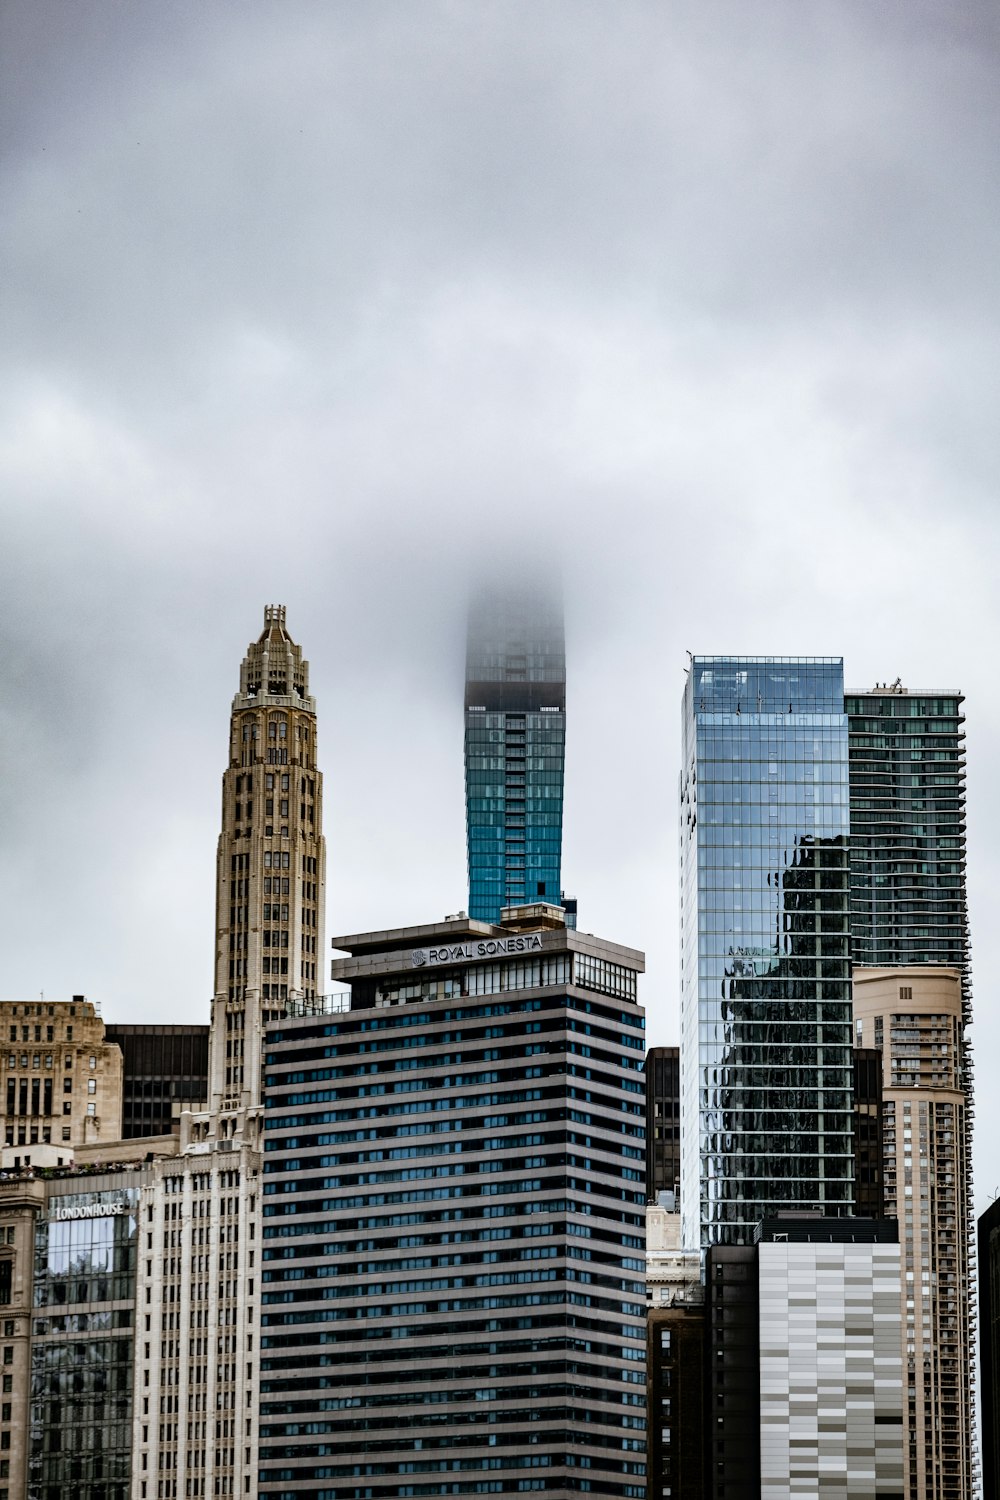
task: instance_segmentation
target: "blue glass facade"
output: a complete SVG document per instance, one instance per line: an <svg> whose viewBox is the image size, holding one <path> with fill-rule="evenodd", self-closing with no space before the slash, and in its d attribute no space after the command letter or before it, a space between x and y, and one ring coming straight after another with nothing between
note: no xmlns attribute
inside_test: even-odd
<svg viewBox="0 0 1000 1500"><path fill-rule="evenodd" d="M848 740L841 659L695 657L691 664L684 699L684 758L681 782L682 1018L682 1209L684 1242L692 1247L718 1243L751 1243L757 1222L776 1213L811 1208L836 1217L853 1211L851 992L849 955Z"/></svg>
<svg viewBox="0 0 1000 1500"><path fill-rule="evenodd" d="M390 1497L587 1492L637 1499L645 1496L643 1017L635 998L636 954L550 930L532 943L530 956L463 963L456 938L447 956L411 945L433 940L416 928L402 951L365 960L366 977L353 984L352 1011L337 1016L288 1018L267 1032L260 1343L260 1493L284 1500L386 1500Z"/></svg>
<svg viewBox="0 0 1000 1500"><path fill-rule="evenodd" d="M565 735L565 645L560 610L527 593L484 596L470 612L467 652L465 706L465 753L469 916L496 924L504 906L560 901Z"/></svg>

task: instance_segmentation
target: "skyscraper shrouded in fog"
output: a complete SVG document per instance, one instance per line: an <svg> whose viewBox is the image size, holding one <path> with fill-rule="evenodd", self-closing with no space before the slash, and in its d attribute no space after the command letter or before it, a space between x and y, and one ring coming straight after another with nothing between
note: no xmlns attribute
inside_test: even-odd
<svg viewBox="0 0 1000 1500"><path fill-rule="evenodd" d="M561 901L561 858L565 741L566 661L561 605L528 586L483 592L469 611L465 699L465 756L469 916L496 924L503 908L545 900L557 904Z"/></svg>
<svg viewBox="0 0 1000 1500"><path fill-rule="evenodd" d="M850 1215L854 1205L852 1119L852 1031L848 920L848 740L841 658L694 657L684 694L684 757L681 778L682 1028L682 1215L685 1246L751 1243L758 1222L777 1213L807 1210L830 1216Z"/></svg>

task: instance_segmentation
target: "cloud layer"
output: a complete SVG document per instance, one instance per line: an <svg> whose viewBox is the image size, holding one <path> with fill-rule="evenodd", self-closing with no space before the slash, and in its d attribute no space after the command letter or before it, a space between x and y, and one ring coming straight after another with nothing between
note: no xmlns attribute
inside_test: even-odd
<svg viewBox="0 0 1000 1500"><path fill-rule="evenodd" d="M203 1019L211 983L213 862L229 700L265 602L281 602L312 663L326 782L330 933L434 917L464 904L460 660L467 589L482 575L540 562L565 578L570 666L566 885L580 898L582 926L647 949L651 1040L677 1038L675 793L684 651L842 652L852 687L900 675L910 687L959 686L969 695L971 909L977 973L998 968L989 897L1000 879L1000 806L988 769L1000 748L1000 708L990 672L996 635L998 194L997 20L986 5L785 3L566 4L123 4L12 0L3 9L4 366L0 374L4 625L0 676L0 896L8 930L2 990L10 999L86 990L116 1019ZM982 979L976 1045L987 1076L1000 1039ZM986 1098L978 1116L983 1147L1000 1125Z"/></svg>

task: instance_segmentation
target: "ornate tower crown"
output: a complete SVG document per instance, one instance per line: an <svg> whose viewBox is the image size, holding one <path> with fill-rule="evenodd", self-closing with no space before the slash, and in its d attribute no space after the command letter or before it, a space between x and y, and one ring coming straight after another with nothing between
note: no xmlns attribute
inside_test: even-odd
<svg viewBox="0 0 1000 1500"><path fill-rule="evenodd" d="M301 648L293 642L286 628L286 607L282 605L267 605L264 612L264 628L257 641L250 644L241 667L239 692L234 700L234 710L263 702L278 702L315 712L315 702L309 697L308 684L309 663L302 658Z"/></svg>

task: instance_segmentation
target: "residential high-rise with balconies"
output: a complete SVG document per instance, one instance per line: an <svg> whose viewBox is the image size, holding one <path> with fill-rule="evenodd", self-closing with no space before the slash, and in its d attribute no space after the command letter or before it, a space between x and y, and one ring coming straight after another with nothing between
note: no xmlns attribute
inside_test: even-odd
<svg viewBox="0 0 1000 1500"><path fill-rule="evenodd" d="M908 1487L910 1500L966 1500L975 1491L975 1382L968 1377L975 1359L975 1231L971 1175L971 1136L974 1111L972 1053L967 1030L972 1018L966 875L965 747L963 697L957 689L908 690L898 681L848 696L851 828L851 923L856 1012L866 1042L883 1052L885 1097L884 1163L888 1212L898 1214L907 1277L904 1313Z"/></svg>
<svg viewBox="0 0 1000 1500"><path fill-rule="evenodd" d="M907 1493L911 1500L969 1500L973 1492L972 1428L974 1419L972 1382L968 1379L974 1344L970 1329L969 1184L967 1101L962 1075L962 997L959 971L941 965L854 969L854 1011L859 1044L877 1049L883 1057L883 1172L887 1214L898 1219L903 1276L901 1295L903 1370L906 1384L904 1410Z"/></svg>
<svg viewBox="0 0 1000 1500"><path fill-rule="evenodd" d="M465 697L465 757L469 908L471 918L496 924L503 908L542 901L561 902L561 856L565 743L566 661L561 609L540 593L524 588L484 593L469 612Z"/></svg>

